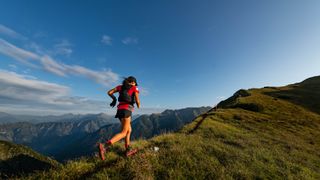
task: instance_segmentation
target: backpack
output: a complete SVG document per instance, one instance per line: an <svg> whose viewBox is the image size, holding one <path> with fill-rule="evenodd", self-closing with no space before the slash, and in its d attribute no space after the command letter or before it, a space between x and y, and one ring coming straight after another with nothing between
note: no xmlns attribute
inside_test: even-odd
<svg viewBox="0 0 320 180"><path fill-rule="evenodd" d="M130 96L129 92L131 88L130 89L126 89L122 88L121 89L119 93L118 101L120 102L124 102L128 103L132 105L135 103L135 93L132 93Z"/></svg>

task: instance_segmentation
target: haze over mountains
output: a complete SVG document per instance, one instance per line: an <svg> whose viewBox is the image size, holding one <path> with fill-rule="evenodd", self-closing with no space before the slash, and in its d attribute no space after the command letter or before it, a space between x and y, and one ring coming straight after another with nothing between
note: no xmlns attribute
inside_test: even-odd
<svg viewBox="0 0 320 180"><path fill-rule="evenodd" d="M51 156L59 160L69 159L83 155L88 155L93 152L95 143L100 139L104 137L109 137L121 130L119 120L114 118L113 116L101 113L101 114L78 115L68 114L61 116L47 116L51 122L34 123L28 122L9 123L0 125L0 140L4 140L26 145L39 152L45 155ZM133 139L138 137L143 138L149 138L162 132L167 132L177 130L200 114L205 112L211 108L209 107L202 107L200 108L188 108L180 110L167 110L162 113L142 116L137 115L133 117ZM40 118L35 116L27 120L35 119L45 121ZM76 144L77 144L77 148L69 149ZM16 116L13 115L8 115L7 118ZM17 116L20 118L14 118L18 120L23 117Z"/></svg>
<svg viewBox="0 0 320 180"><path fill-rule="evenodd" d="M72 113L60 115L37 116L35 115L19 115L11 114L3 112L0 112L0 124L12 123L21 122L27 122L35 124L40 123L51 122L55 122L60 121L58 122L77 121L84 121L91 118L93 116L110 116L108 115L103 113L97 114L72 114Z"/></svg>
<svg viewBox="0 0 320 180"><path fill-rule="evenodd" d="M63 118L61 119L57 119L57 116L53 116L52 121L53 119L57 122L51 122L39 123L35 124L28 122L22 122L6 124L0 125L0 140L4 140L26 145L43 154L51 156L54 156L55 153L62 151L66 144L70 143L79 138L82 138L85 134L93 132L97 130L101 127L105 125L115 123L119 121L112 116L101 113L102 114L88 115L71 115L73 114L58 116Z"/></svg>

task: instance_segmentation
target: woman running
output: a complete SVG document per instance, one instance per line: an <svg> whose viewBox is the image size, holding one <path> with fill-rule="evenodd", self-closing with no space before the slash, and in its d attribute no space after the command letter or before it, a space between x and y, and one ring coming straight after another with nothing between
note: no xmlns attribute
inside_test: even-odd
<svg viewBox="0 0 320 180"><path fill-rule="evenodd" d="M134 109L134 104L136 104L138 108L140 108L139 91L137 87L138 85L135 77L131 76L129 77L124 79L122 85L120 85L108 91L108 95L113 99L112 103L110 103L110 106L113 107L116 105L117 101L116 97L112 94L119 92L119 97L118 99L119 103L117 107L117 112L115 116L115 118L119 118L121 122L122 131L119 133L115 135L109 140L106 143L106 148L103 143L99 143L99 150L101 159L104 160L105 158L106 149L113 144L124 138L125 138L126 157L127 156L129 156L137 152L137 150L132 150L130 146L131 124L131 116Z"/></svg>

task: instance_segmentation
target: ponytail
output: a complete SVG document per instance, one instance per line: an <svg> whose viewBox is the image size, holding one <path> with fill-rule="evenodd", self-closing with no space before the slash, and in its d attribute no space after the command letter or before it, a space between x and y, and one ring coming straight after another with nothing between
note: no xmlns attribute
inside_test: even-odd
<svg viewBox="0 0 320 180"><path fill-rule="evenodd" d="M123 90L127 90L130 89L131 85L130 87L128 78L125 78L122 83L122 88Z"/></svg>
<svg viewBox="0 0 320 180"><path fill-rule="evenodd" d="M132 87L128 84L131 82L135 82L136 86L138 86L137 82L135 77L131 76L130 76L126 78L125 77L122 83L122 88L127 90L131 88Z"/></svg>

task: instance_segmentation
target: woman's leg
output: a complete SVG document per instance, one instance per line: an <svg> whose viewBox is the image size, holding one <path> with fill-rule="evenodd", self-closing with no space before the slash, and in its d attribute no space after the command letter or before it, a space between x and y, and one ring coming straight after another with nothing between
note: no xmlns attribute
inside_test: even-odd
<svg viewBox="0 0 320 180"><path fill-rule="evenodd" d="M130 123L129 131L127 133L125 140L125 147L127 148L130 144L130 139L132 128L131 129L131 125Z"/></svg>
<svg viewBox="0 0 320 180"><path fill-rule="evenodd" d="M121 121L122 127L122 131L114 136L113 137L109 142L112 144L115 144L113 143L117 142L123 138L126 137L127 133L128 135L128 132L131 128L131 117L127 117L129 118L123 118Z"/></svg>

